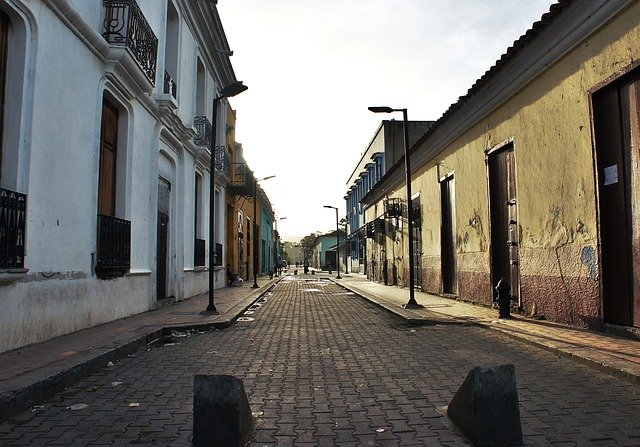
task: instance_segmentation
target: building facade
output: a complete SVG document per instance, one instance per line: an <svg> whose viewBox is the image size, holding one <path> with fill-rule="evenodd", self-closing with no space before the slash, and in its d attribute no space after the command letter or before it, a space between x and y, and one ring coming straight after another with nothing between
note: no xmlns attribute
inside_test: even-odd
<svg viewBox="0 0 640 447"><path fill-rule="evenodd" d="M403 125L402 121L385 120L382 121L347 182L347 192L344 198L346 205L346 211L350 243L348 257L349 270L355 273L366 273L366 220L361 200L377 183L387 171L387 169L397 163L403 156L404 140ZM427 121L408 121L409 144L415 143L428 129L432 123Z"/></svg>
<svg viewBox="0 0 640 447"><path fill-rule="evenodd" d="M577 326L596 327L606 324L640 327L640 275L636 268L640 230L636 218L639 188L636 147L640 139L640 68L640 3L628 0L560 1L525 33L480 80L429 129L412 149L412 204L405 203L404 167L397 163L363 199L367 222L374 222L368 237L369 270L376 271L375 263L392 263L399 272L393 281L406 286L409 268L407 218L414 219L417 286L426 291L491 306L498 281L506 280L511 288L512 308L527 314Z"/></svg>
<svg viewBox="0 0 640 447"><path fill-rule="evenodd" d="M226 182L224 149L219 155L217 148L224 146L226 101L220 101L215 141L211 142L212 100L223 87L236 82L225 34L214 3L179 0L41 0L0 0L0 66L2 101L0 240L2 247L0 271L0 352L155 308L159 303L183 299L207 291L207 267L216 269L216 286L224 286L223 252ZM209 214L211 147L216 148L214 231L217 266L208 266ZM63 51L66 57L53 57Z"/></svg>

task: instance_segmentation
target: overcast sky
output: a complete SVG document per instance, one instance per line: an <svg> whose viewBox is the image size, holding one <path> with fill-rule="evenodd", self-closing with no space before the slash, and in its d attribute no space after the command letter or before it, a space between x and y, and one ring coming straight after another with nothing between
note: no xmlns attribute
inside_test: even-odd
<svg viewBox="0 0 640 447"><path fill-rule="evenodd" d="M288 218L278 222L278 229L284 240L293 240L315 231L335 230L335 213L322 205L338 206L340 218L344 217L346 182L382 119L402 119L402 115L373 114L366 109L370 105L387 105L394 108L408 108L409 120L436 120L486 72L518 37L525 33L550 7L552 0L219 0L218 8L233 55L231 59L236 74L250 89L230 101L237 112L236 138L243 146L246 159L258 178L277 175L261 183L271 201L277 216Z"/></svg>

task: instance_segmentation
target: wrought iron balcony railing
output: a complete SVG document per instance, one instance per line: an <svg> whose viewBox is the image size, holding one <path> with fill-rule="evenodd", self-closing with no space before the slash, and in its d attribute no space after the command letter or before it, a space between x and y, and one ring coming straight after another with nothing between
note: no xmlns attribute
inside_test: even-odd
<svg viewBox="0 0 640 447"><path fill-rule="evenodd" d="M237 196L253 197L255 177L252 172L245 163L231 163L230 176L230 181L227 190Z"/></svg>
<svg viewBox="0 0 640 447"><path fill-rule="evenodd" d="M228 176L226 177L231 177L231 156L227 150L225 146L217 146L215 149L215 168L220 172L222 172Z"/></svg>
<svg viewBox="0 0 640 447"><path fill-rule="evenodd" d="M391 198L386 201L385 212L386 217L389 218L402 217L402 203L401 199L395 198Z"/></svg>
<svg viewBox="0 0 640 447"><path fill-rule="evenodd" d="M24 264L26 207L27 195L0 188L0 269L24 269Z"/></svg>
<svg viewBox="0 0 640 447"><path fill-rule="evenodd" d="M124 275L130 269L130 252L131 222L126 220L99 214L98 219L96 275L101 278L110 278Z"/></svg>
<svg viewBox="0 0 640 447"><path fill-rule="evenodd" d="M198 267L205 266L205 252L206 242L204 239L200 239L196 238L195 240L194 257L194 266Z"/></svg>
<svg viewBox="0 0 640 447"><path fill-rule="evenodd" d="M203 146L209 148L211 143L212 131L212 127L210 122L206 116L194 116L194 126L196 131L196 135L194 138L194 143L198 146Z"/></svg>
<svg viewBox="0 0 640 447"><path fill-rule="evenodd" d="M163 91L165 94L169 94L175 99L177 99L177 85L176 83L171 76L166 70L164 73L164 86Z"/></svg>
<svg viewBox="0 0 640 447"><path fill-rule="evenodd" d="M223 246L219 243L215 243L214 264L214 266L221 266L222 264L223 259L222 254L222 250Z"/></svg>
<svg viewBox="0 0 640 447"><path fill-rule="evenodd" d="M381 218L377 218L372 221L366 224L366 238L376 238L376 236L381 237L385 232L385 220Z"/></svg>
<svg viewBox="0 0 640 447"><path fill-rule="evenodd" d="M103 36L110 45L124 46L129 49L149 80L154 84L155 80L158 40L135 0L102 0L105 7L104 29Z"/></svg>

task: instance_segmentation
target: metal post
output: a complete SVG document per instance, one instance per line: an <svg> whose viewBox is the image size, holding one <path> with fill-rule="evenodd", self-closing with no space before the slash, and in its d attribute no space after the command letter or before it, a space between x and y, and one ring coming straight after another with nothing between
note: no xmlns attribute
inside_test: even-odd
<svg viewBox="0 0 640 447"><path fill-rule="evenodd" d="M215 246L214 237L215 193L215 179L214 175L215 169L215 154L216 132L217 109L219 101L223 97L215 97L213 101L212 122L212 127L210 145L210 171L209 212L210 216L209 223L209 259L208 282L209 287L208 294L208 305L205 312L218 313L214 303L214 266Z"/></svg>
<svg viewBox="0 0 640 447"><path fill-rule="evenodd" d="M335 210L336 216L336 234L337 238L336 253L335 260L336 258L336 265L337 275L336 279L341 279L340 273L339 262L339 249L340 241L339 228L338 213L338 209L336 206Z"/></svg>
<svg viewBox="0 0 640 447"><path fill-rule="evenodd" d="M349 239L347 235L348 225L347 219L345 218L344 226L345 234L345 253L344 257L345 263L345 274L348 274L348 250L350 249L349 244Z"/></svg>
<svg viewBox="0 0 640 447"><path fill-rule="evenodd" d="M210 162L209 209L209 239L208 243L209 251L209 258L208 283L209 287L208 294L208 305L205 311L216 314L218 313L214 303L214 261L215 249L214 234L215 188L215 151L217 135L216 136L217 116L217 109L220 100L227 97L232 97L248 89L243 85L241 81L235 81L222 89L219 96L214 97L212 115L212 127L210 145Z"/></svg>
<svg viewBox="0 0 640 447"><path fill-rule="evenodd" d="M273 237L274 241L273 256L273 265L272 267L274 276L278 277L277 264L277 255L278 251L277 242L278 235L277 226L277 220L278 220L274 215L274 219L275 231Z"/></svg>
<svg viewBox="0 0 640 447"><path fill-rule="evenodd" d="M258 248L256 231L257 225L256 221L257 207L257 180L254 176L253 206L253 262L253 271L254 283L252 288L258 288L257 279L258 258L258 254L257 252Z"/></svg>
<svg viewBox="0 0 640 447"><path fill-rule="evenodd" d="M409 254L409 292L410 296L409 301L405 306L405 308L420 308L424 306L419 305L415 299L415 292L414 288L415 280L414 262L413 231L412 201L411 184L411 169L409 151L408 125L407 108L402 109L403 117L403 142L405 162L407 201L408 232Z"/></svg>

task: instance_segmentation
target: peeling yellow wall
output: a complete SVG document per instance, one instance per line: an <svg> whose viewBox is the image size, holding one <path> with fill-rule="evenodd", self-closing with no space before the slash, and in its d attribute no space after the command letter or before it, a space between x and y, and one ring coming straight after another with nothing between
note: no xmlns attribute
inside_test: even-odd
<svg viewBox="0 0 640 447"><path fill-rule="evenodd" d="M459 293L460 299L490 304L492 297L490 277L490 236L486 158L485 152L511 139L514 143L520 238L521 306L525 312L542 314L551 319L581 326L590 325L602 318L597 261L598 243L593 149L589 101L590 93L629 69L640 57L640 5L635 1L629 8L475 126L467 131L434 160L413 171L412 192L421 194L423 207L423 266L424 290L437 293L442 291L440 268L440 194L438 178L452 172L455 177L455 206ZM404 187L400 185L388 197L404 197Z"/></svg>

